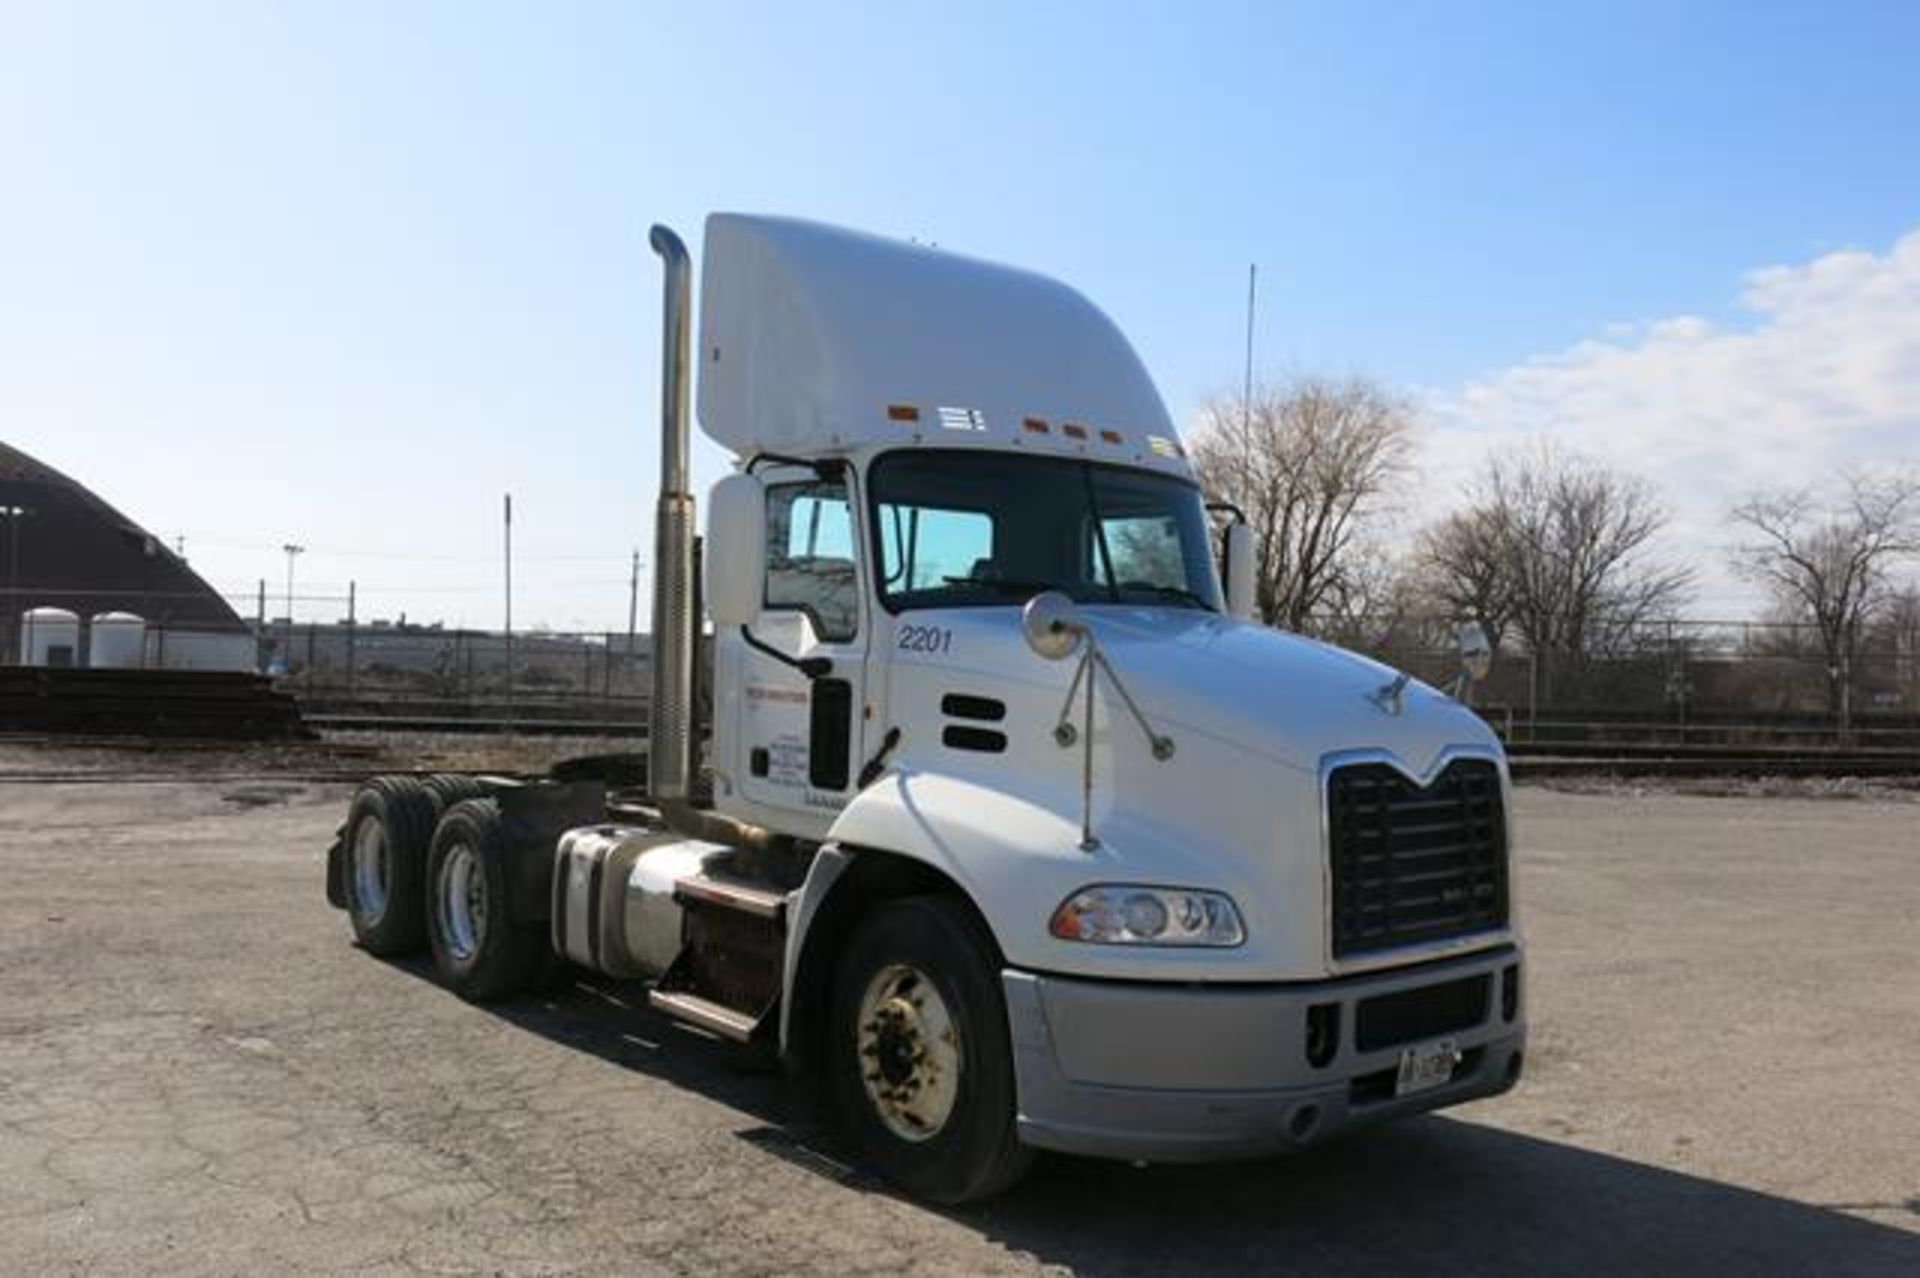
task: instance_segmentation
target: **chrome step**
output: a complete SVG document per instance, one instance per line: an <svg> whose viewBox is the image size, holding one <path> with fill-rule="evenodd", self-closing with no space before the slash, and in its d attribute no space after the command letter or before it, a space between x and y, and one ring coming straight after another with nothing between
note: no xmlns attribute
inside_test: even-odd
<svg viewBox="0 0 1920 1278"><path fill-rule="evenodd" d="M735 880L715 877L708 874L697 874L676 880L674 898L683 903L694 902L736 911L760 918L778 922L784 918L787 900L784 894Z"/></svg>
<svg viewBox="0 0 1920 1278"><path fill-rule="evenodd" d="M667 1015L736 1042L745 1043L752 1039L758 1024L757 1018L687 991L667 991L656 988L649 993L649 1003L651 1007Z"/></svg>

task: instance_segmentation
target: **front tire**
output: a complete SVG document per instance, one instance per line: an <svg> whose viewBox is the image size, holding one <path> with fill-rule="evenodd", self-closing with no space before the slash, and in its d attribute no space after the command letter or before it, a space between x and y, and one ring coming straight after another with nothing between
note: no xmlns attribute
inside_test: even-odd
<svg viewBox="0 0 1920 1278"><path fill-rule="evenodd" d="M443 985L469 1001L486 1002L514 995L538 981L545 974L549 950L545 928L520 923L513 918L511 896L511 849L497 803L490 799L467 799L450 806L436 827L427 859L427 930L437 977Z"/></svg>
<svg viewBox="0 0 1920 1278"><path fill-rule="evenodd" d="M857 926L836 970L826 1059L836 1111L846 1137L875 1169L913 1195L946 1205L967 1202L999 1193L1024 1175L1032 1155L1016 1138L1015 1089L1008 1024L991 940L962 902L932 895L882 903Z"/></svg>

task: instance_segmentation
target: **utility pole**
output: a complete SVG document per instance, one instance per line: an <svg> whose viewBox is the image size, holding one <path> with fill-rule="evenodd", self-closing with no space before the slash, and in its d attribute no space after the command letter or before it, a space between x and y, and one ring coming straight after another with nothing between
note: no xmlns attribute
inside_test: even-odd
<svg viewBox="0 0 1920 1278"><path fill-rule="evenodd" d="M305 546L293 543L285 543L282 548L287 557L286 600L287 617L286 626L286 646L285 659L290 667L293 644L293 617L295 566L296 557L305 552Z"/></svg>
<svg viewBox="0 0 1920 1278"><path fill-rule="evenodd" d="M1257 278L1257 264L1250 263L1246 314L1243 392L1243 411L1245 423L1250 434L1253 355Z"/></svg>
<svg viewBox="0 0 1920 1278"><path fill-rule="evenodd" d="M510 492L503 495L504 573L505 598L504 603L505 658L507 713L511 718L514 686L513 669L512 583L512 501Z"/></svg>
<svg viewBox="0 0 1920 1278"><path fill-rule="evenodd" d="M627 632L627 656L631 661L635 648L637 621L637 596L640 565L640 553L636 547L632 553L630 580L629 620Z"/></svg>
<svg viewBox="0 0 1920 1278"><path fill-rule="evenodd" d="M346 643L346 678L349 695L353 692L355 684L357 615L357 580L350 580L349 585Z"/></svg>

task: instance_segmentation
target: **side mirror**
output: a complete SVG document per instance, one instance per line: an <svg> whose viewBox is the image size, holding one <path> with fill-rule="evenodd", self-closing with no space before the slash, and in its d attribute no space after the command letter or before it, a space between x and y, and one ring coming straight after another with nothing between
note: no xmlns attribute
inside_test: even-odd
<svg viewBox="0 0 1920 1278"><path fill-rule="evenodd" d="M706 607L717 631L750 624L760 613L764 597L765 565L765 491L759 480L748 474L732 474L715 484L710 497L704 559Z"/></svg>
<svg viewBox="0 0 1920 1278"><path fill-rule="evenodd" d="M1064 659L1078 648L1085 633L1085 627L1072 600L1062 592L1045 591L1033 596L1023 608L1021 621L1023 634L1031 650L1044 659L1052 661Z"/></svg>
<svg viewBox="0 0 1920 1278"><path fill-rule="evenodd" d="M1478 622L1466 622L1459 627L1458 638L1462 669L1472 682L1484 681L1490 671L1492 659L1491 645L1484 629Z"/></svg>
<svg viewBox="0 0 1920 1278"><path fill-rule="evenodd" d="M1474 687L1486 678L1491 669L1492 657L1491 644L1483 627L1477 622L1465 622L1457 628L1457 632L1461 670L1454 680L1450 695L1470 707L1474 703Z"/></svg>
<svg viewBox="0 0 1920 1278"><path fill-rule="evenodd" d="M1224 581L1227 610L1231 615L1244 620L1252 620L1256 614L1255 565L1253 532L1245 523L1237 522L1228 526L1225 535Z"/></svg>

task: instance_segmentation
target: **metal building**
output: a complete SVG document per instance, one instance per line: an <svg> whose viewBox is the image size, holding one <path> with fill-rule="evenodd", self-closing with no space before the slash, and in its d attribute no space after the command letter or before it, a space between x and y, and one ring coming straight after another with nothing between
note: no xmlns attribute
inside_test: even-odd
<svg viewBox="0 0 1920 1278"><path fill-rule="evenodd" d="M149 633L224 636L227 646L243 647L250 629L226 601L165 544L75 480L0 441L0 661L16 661L21 651L22 616L34 608L60 608L83 617L116 612L133 613L146 621Z"/></svg>

